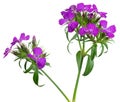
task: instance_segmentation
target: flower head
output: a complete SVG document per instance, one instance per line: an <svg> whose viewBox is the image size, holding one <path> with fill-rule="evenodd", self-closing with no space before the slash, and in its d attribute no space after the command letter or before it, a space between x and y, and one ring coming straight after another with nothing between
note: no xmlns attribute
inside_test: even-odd
<svg viewBox="0 0 120 102"><path fill-rule="evenodd" d="M41 57L41 56L43 53L42 49L40 47L36 47L34 48L33 49L33 54L28 54L27 56L36 62L37 65L39 69L41 69L45 66L46 62L46 58Z"/></svg>

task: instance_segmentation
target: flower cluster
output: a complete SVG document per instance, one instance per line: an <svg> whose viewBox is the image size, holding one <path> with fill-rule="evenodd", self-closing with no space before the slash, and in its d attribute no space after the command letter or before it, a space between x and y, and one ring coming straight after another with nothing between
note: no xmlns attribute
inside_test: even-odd
<svg viewBox="0 0 120 102"><path fill-rule="evenodd" d="M110 25L112 26L107 27L107 21L105 20L101 20L101 18L105 18L107 17L106 14L108 13L104 12L99 12L97 6L95 4L91 5L90 4L86 5L84 3L80 3L76 5L71 5L69 8L64 11L61 12L61 15L64 17L60 19L59 22L60 25L67 24L67 31L70 32L77 31L80 36L83 36L87 34L87 35L91 35L95 37L101 35L101 34L109 38L113 38L114 36L115 31L116 33L116 29L115 25Z"/></svg>
<svg viewBox="0 0 120 102"><path fill-rule="evenodd" d="M78 68L78 74L74 90L72 102L76 102L76 95L79 81L80 77L79 78L81 71L83 62L86 61L85 69L82 75L85 76L89 75L92 71L94 66L94 61L95 57L100 57L103 53L108 51L108 45L110 41L112 41L113 36L114 38L114 33L116 32L116 28L115 25L108 26L107 22L105 19L107 14L108 13L99 11L96 5L95 4L91 5L91 4L86 5L83 3L79 3L76 5L72 5L68 8L61 12L61 16L62 14L63 18L59 19L59 24L62 25L66 25L65 30L66 37L68 41L67 49L70 53L69 46L72 41L77 41L79 46L79 49L76 54L76 60ZM73 34L68 34L71 33ZM87 57L87 61L86 59Z"/></svg>
<svg viewBox="0 0 120 102"><path fill-rule="evenodd" d="M33 36L32 41L27 44L29 45L26 45L22 42L25 40L29 40L30 38L30 36L29 35L25 35L25 33L21 33L20 37L19 38L15 37L14 37L12 42L11 43L10 47L5 49L4 56L4 58L10 53L14 54L17 58L16 57L15 61L19 60L19 65L21 68L21 62L22 60L25 61L24 66L24 71L25 69L24 73L33 73L33 80L35 84L39 86L38 83L38 78L39 72L41 75L41 72L39 71L46 66L44 65L49 65L47 66L51 65L47 62L46 63L46 58L47 54L41 49L43 48L38 47L38 42L37 44L36 38L37 37ZM30 66L28 67L27 63L30 63ZM14 48L12 47L16 45L16 46L18 47ZM40 70L38 70L39 68Z"/></svg>
<svg viewBox="0 0 120 102"><path fill-rule="evenodd" d="M72 5L68 8L61 12L61 16L62 14L63 18L59 19L59 24L62 25L66 25L65 30L66 37L68 41L67 49L69 53L69 46L70 44L73 40L78 42L80 50L79 48L79 50L76 54L77 59L78 67L81 67L80 62L81 59L82 61L84 57L86 57L87 55L88 61L86 62L86 66L85 71L83 75L85 76L89 74L92 70L94 65L94 58L96 57L100 57L103 53L108 51L108 43L113 40L112 39L114 36L115 31L116 33L116 26L114 25L108 26L108 22L104 19L107 17L107 13L106 12L102 12L98 10L97 6L95 4L91 5L91 4L86 5L83 3L79 3L76 5ZM72 32L72 35L70 34L71 35L68 34ZM86 48L86 44L88 44L87 46ZM83 57L82 60L81 57L82 57Z"/></svg>

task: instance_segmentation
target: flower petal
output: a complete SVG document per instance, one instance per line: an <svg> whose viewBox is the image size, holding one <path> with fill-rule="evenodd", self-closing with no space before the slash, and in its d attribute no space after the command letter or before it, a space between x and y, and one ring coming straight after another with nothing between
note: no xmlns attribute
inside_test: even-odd
<svg viewBox="0 0 120 102"><path fill-rule="evenodd" d="M19 40L20 43L22 40L25 40L25 33L21 33Z"/></svg>
<svg viewBox="0 0 120 102"><path fill-rule="evenodd" d="M45 66L46 62L46 58L39 58L36 63L39 69L41 69Z"/></svg>
<svg viewBox="0 0 120 102"><path fill-rule="evenodd" d="M59 22L60 25L62 25L67 22L67 19L60 19Z"/></svg>
<svg viewBox="0 0 120 102"><path fill-rule="evenodd" d="M73 21L69 23L68 26L68 32L73 32L75 29L76 27L77 29L78 23L79 22Z"/></svg>
<svg viewBox="0 0 120 102"><path fill-rule="evenodd" d="M106 20L102 20L101 19L100 24L103 28L106 28L107 26L107 21Z"/></svg>
<svg viewBox="0 0 120 102"><path fill-rule="evenodd" d="M30 36L28 34L25 38L25 40L29 40Z"/></svg>
<svg viewBox="0 0 120 102"><path fill-rule="evenodd" d="M10 48L6 48L4 54L4 58L8 55L11 49Z"/></svg>
<svg viewBox="0 0 120 102"><path fill-rule="evenodd" d="M82 37L83 36L86 34L86 29L87 28L83 27L79 29L79 33Z"/></svg>
<svg viewBox="0 0 120 102"><path fill-rule="evenodd" d="M16 43L20 41L15 37L14 37L12 42L11 43L12 46L16 44Z"/></svg>
<svg viewBox="0 0 120 102"><path fill-rule="evenodd" d="M112 33L106 33L106 34L109 38L113 38L114 36L114 34Z"/></svg>
<svg viewBox="0 0 120 102"><path fill-rule="evenodd" d="M82 11L84 8L84 3L81 3L77 4L77 11Z"/></svg>
<svg viewBox="0 0 120 102"><path fill-rule="evenodd" d="M107 28L107 32L108 31L112 33L115 33L116 32L116 28L115 25L111 25L111 26Z"/></svg>
<svg viewBox="0 0 120 102"><path fill-rule="evenodd" d="M105 12L98 12L100 15L100 17L106 18L107 16L106 17L107 13Z"/></svg>
<svg viewBox="0 0 120 102"><path fill-rule="evenodd" d="M35 47L34 49L33 47L33 52L36 57L39 57L42 53L42 49L39 47Z"/></svg>

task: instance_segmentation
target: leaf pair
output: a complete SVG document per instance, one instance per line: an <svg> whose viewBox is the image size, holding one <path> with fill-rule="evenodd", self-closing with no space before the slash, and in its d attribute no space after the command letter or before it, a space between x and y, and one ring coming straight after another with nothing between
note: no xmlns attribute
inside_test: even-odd
<svg viewBox="0 0 120 102"><path fill-rule="evenodd" d="M43 85L39 85L39 74L43 75L42 74L38 69L37 67L33 62L28 69L26 68L27 62L27 60L24 65L24 69L25 69L24 73L33 73L33 80L36 85L40 87L45 86ZM33 70L33 72L30 71Z"/></svg>
<svg viewBox="0 0 120 102"><path fill-rule="evenodd" d="M93 61L91 56L89 55L86 56L88 57L86 66L85 70L83 74L83 76L85 76L89 75L92 70L94 65L94 61ZM78 67L78 71L81 71L83 62L84 56L83 56L81 51L78 51L76 55L76 59Z"/></svg>

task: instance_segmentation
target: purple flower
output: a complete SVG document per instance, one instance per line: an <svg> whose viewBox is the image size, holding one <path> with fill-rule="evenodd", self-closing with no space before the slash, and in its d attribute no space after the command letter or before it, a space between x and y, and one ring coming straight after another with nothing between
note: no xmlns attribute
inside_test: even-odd
<svg viewBox="0 0 120 102"><path fill-rule="evenodd" d="M91 23L87 24L87 25L88 26L80 28L79 33L81 36L85 35L86 34L90 34L96 36L97 36L97 35L99 31L99 30L96 26L95 24Z"/></svg>
<svg viewBox="0 0 120 102"><path fill-rule="evenodd" d="M84 7L84 11L92 12L91 11L91 5L85 5Z"/></svg>
<svg viewBox="0 0 120 102"><path fill-rule="evenodd" d="M30 36L28 35L25 36L25 33L21 33L19 40L19 42L22 42L24 40L29 40Z"/></svg>
<svg viewBox="0 0 120 102"><path fill-rule="evenodd" d="M25 33L21 33L20 38L18 40L17 37L14 37L12 43L11 41L11 46L15 45L16 43L20 43L24 40L29 40L30 36L29 35L25 36Z"/></svg>
<svg viewBox="0 0 120 102"><path fill-rule="evenodd" d="M69 11L62 11L61 13L63 17L63 18L59 20L59 24L62 25L67 22L72 21L75 16L73 12Z"/></svg>
<svg viewBox="0 0 120 102"><path fill-rule="evenodd" d="M112 26L107 27L107 21L105 20L101 20L100 23L101 27L103 28L102 31L103 32L110 38L113 38L114 36L115 31L116 33L116 29L115 25L110 25Z"/></svg>
<svg viewBox="0 0 120 102"><path fill-rule="evenodd" d="M4 57L6 57L10 52L12 48L16 43L20 43L24 40L29 40L30 36L28 34L26 37L24 33L21 33L19 40L17 37L14 37L12 43L11 41L11 45L10 48L6 48L4 53Z"/></svg>
<svg viewBox="0 0 120 102"><path fill-rule="evenodd" d="M68 32L73 32L75 29L76 27L77 29L78 23L79 22L73 21L69 23L68 26Z"/></svg>
<svg viewBox="0 0 120 102"><path fill-rule="evenodd" d="M93 9L92 7L93 12L98 12L97 6L94 4L93 5Z"/></svg>
<svg viewBox="0 0 120 102"><path fill-rule="evenodd" d="M76 6L77 11L81 12L82 11L84 10L84 3L81 3L77 4L77 8Z"/></svg>
<svg viewBox="0 0 120 102"><path fill-rule="evenodd" d="M100 16L101 17L106 18L107 17L106 14L108 13L104 12L98 12Z"/></svg>
<svg viewBox="0 0 120 102"><path fill-rule="evenodd" d="M87 28L86 27L81 27L83 28L80 28L79 33L82 37L83 36L85 35L87 30L86 31Z"/></svg>
<svg viewBox="0 0 120 102"><path fill-rule="evenodd" d="M59 19L59 24L62 25L68 21L67 19Z"/></svg>
<svg viewBox="0 0 120 102"><path fill-rule="evenodd" d="M33 48L33 55L31 54L26 55L30 58L35 61L39 69L41 69L45 66L46 62L46 58L43 58L40 56L43 52L41 48L40 47L37 47Z"/></svg>
<svg viewBox="0 0 120 102"><path fill-rule="evenodd" d="M12 48L6 48L4 53L4 57L2 58L4 58L10 53L11 49Z"/></svg>
<svg viewBox="0 0 120 102"><path fill-rule="evenodd" d="M66 11L73 12L73 13L76 12L76 5L72 5L67 9L66 10Z"/></svg>
<svg viewBox="0 0 120 102"><path fill-rule="evenodd" d="M89 23L87 26L87 33L91 34L95 36L98 34L99 30L96 26L95 24Z"/></svg>

